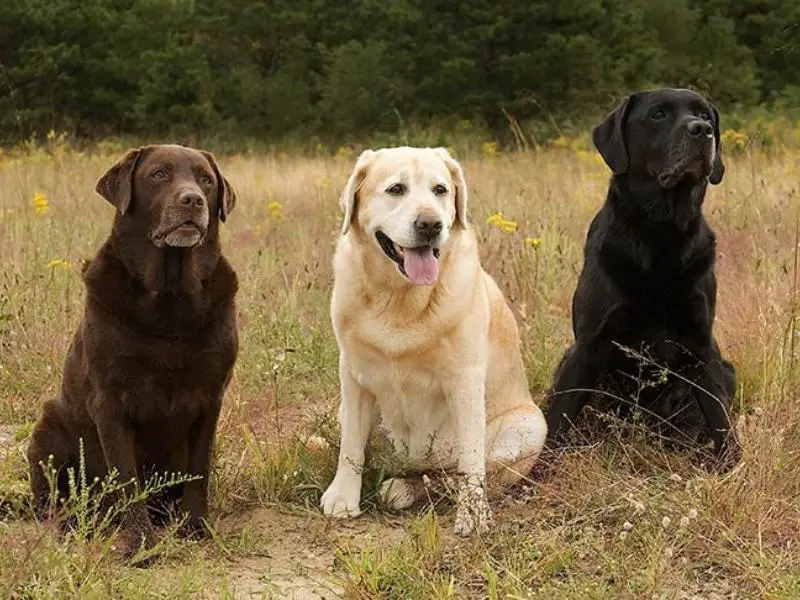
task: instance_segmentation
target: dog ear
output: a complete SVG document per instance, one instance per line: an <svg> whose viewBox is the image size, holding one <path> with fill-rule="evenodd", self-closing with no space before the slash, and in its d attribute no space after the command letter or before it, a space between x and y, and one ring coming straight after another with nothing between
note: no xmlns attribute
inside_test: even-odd
<svg viewBox="0 0 800 600"><path fill-rule="evenodd" d="M608 115L604 121L593 129L593 143L615 175L621 175L627 173L629 166L629 159L625 134L625 126L628 114L634 102L636 94L630 94L622 102L613 112Z"/></svg>
<svg viewBox="0 0 800 600"><path fill-rule="evenodd" d="M712 170L709 178L710 184L717 185L722 181L725 169L721 156L721 147L720 124L719 112L715 106L711 105L714 117L714 127L715 153L712 164Z"/></svg>
<svg viewBox="0 0 800 600"><path fill-rule="evenodd" d="M213 154L209 152L201 150L201 154L206 158L211 165L214 171L217 180L219 193L219 218L222 223L226 222L227 217L233 210L236 204L237 197L235 191L230 183L221 173L215 158Z"/></svg>
<svg viewBox="0 0 800 600"><path fill-rule="evenodd" d="M341 236L347 234L356 210L357 195L365 179L368 169L373 162L376 152L368 149L361 153L349 178L340 196L340 206L344 214L341 232Z"/></svg>
<svg viewBox="0 0 800 600"><path fill-rule="evenodd" d="M442 147L434 148L434 150L444 161L456 188L455 193L456 220L463 228L467 228L467 208L468 192L465 177L461 166L450 154L446 148Z"/></svg>
<svg viewBox="0 0 800 600"><path fill-rule="evenodd" d="M125 215L131 206L133 176L141 157L151 148L149 146L136 149L129 150L124 157L110 168L96 183L96 192L110 203L115 206L121 215Z"/></svg>

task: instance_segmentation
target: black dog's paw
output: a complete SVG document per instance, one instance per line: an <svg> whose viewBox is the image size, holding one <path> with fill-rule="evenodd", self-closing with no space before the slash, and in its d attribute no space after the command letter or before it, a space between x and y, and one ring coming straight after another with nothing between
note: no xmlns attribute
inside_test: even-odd
<svg viewBox="0 0 800 600"><path fill-rule="evenodd" d="M530 471L528 476L531 480L539 482L547 481L551 479L557 471L564 453L564 450L555 444L551 446L548 442L544 447Z"/></svg>
<svg viewBox="0 0 800 600"><path fill-rule="evenodd" d="M726 473L731 471L741 462L743 454L743 449L736 436L731 432L719 449L716 453L715 459L713 463L713 470L718 473Z"/></svg>

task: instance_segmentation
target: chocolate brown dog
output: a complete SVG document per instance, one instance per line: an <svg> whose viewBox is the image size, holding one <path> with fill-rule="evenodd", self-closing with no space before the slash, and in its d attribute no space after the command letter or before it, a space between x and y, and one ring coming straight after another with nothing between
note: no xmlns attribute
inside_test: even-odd
<svg viewBox="0 0 800 600"><path fill-rule="evenodd" d="M86 290L85 312L66 356L60 394L46 403L31 437L28 454L35 507L43 515L52 504L49 484L41 465L51 456L58 471L57 484L60 495L67 494L67 467L78 468L80 438L83 442L87 481L103 477L114 467L121 482L133 481L132 490L154 472L198 475L202 478L185 484L176 493L187 517L185 534L205 534L203 520L207 515L210 459L221 402L235 363L238 344L234 299L237 288L236 274L221 253L218 228L234 208L236 195L210 153L171 144L133 149L98 180L96 191L117 208L110 237L82 272ZM155 541L154 526L146 505L138 503L124 515L121 526L122 553L131 556L143 545L150 548Z"/></svg>

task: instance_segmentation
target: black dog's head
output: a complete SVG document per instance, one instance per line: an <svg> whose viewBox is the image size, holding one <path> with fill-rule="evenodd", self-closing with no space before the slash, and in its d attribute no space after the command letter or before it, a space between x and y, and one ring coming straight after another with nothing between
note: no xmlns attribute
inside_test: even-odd
<svg viewBox="0 0 800 600"><path fill-rule="evenodd" d="M722 180L724 169L720 153L719 115L715 107L703 97L691 91L682 89L661 89L631 93L593 132L594 144L616 176L626 175L655 182L667 191L681 184L694 185L707 182L717 184Z"/></svg>

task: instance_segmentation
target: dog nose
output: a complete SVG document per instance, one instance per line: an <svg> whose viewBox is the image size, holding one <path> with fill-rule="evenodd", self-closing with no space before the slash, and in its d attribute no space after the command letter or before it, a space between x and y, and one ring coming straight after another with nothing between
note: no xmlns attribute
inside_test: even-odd
<svg viewBox="0 0 800 600"><path fill-rule="evenodd" d="M179 201L181 205L188 206L204 207L206 201L205 197L201 194L196 192L185 192L179 196Z"/></svg>
<svg viewBox="0 0 800 600"><path fill-rule="evenodd" d="M414 228L417 234L430 238L432 238L440 234L443 228L443 224L441 220L428 218L418 217L414 222Z"/></svg>
<svg viewBox="0 0 800 600"><path fill-rule="evenodd" d="M713 133L713 128L711 124L703 120L691 120L687 126L689 135L696 138L707 137L711 137Z"/></svg>

